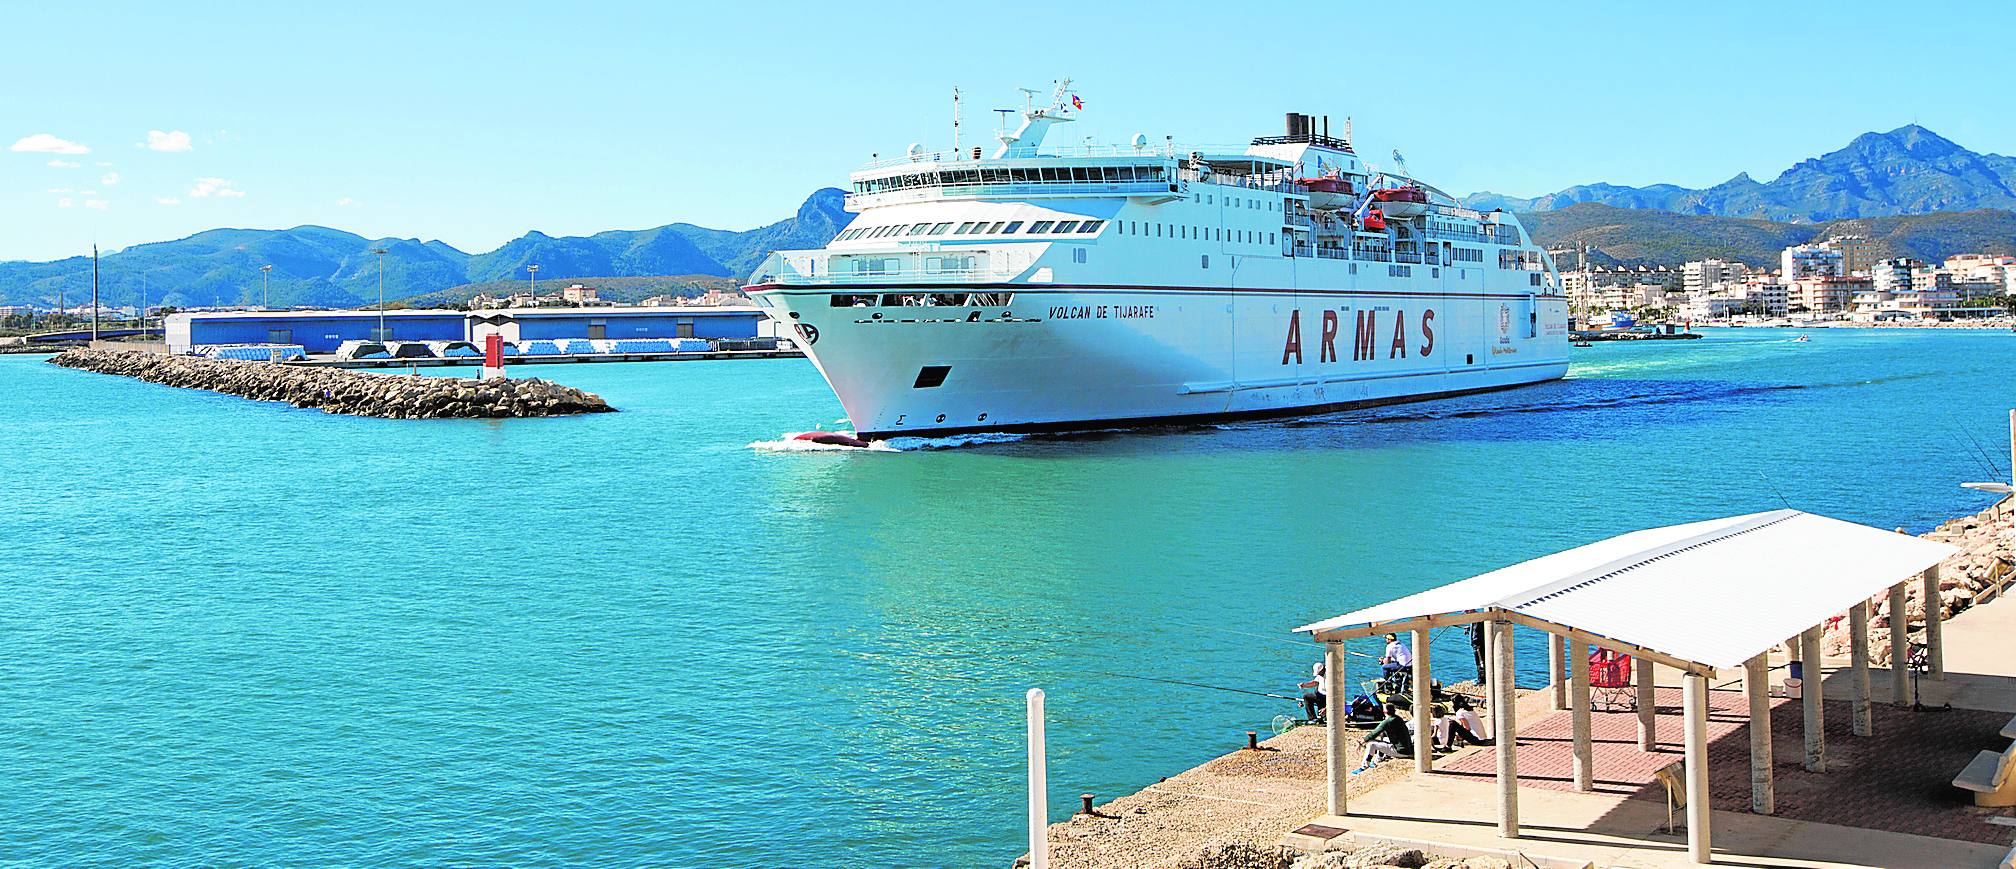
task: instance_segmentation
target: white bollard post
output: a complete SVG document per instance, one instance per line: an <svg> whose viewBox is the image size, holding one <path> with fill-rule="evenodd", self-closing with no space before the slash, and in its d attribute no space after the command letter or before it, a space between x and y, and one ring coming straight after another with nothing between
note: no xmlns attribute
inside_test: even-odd
<svg viewBox="0 0 2016 869"><path fill-rule="evenodd" d="M1028 809L1030 869L1047 869L1047 771L1044 729L1044 692L1040 689L1030 689L1027 694L1028 760Z"/></svg>

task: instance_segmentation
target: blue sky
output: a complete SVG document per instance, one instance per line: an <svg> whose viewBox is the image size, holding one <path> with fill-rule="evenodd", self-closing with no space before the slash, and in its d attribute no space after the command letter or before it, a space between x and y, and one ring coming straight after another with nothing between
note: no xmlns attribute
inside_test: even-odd
<svg viewBox="0 0 2016 869"><path fill-rule="evenodd" d="M534 228L559 236L684 221L739 230L787 216L814 187L838 184L871 153L949 144L950 88L966 91L969 130L988 130L992 109L1017 103L1016 89L1071 75L1088 110L1055 137L1121 141L1134 133L1219 144L1277 132L1285 111L1354 116L1360 150L1376 158L1398 147L1416 173L1446 189L1534 195L1582 182L1714 184L1745 170L1765 181L1795 161L1839 147L1856 134L1918 122L1976 151L2016 152L2016 65L2001 63L1988 34L2007 33L2016 16L2010 3L1516 3L1291 5L1053 2L962 4L368 3L8 3L9 50L0 54L0 148L0 176L0 259L44 259L177 237L217 226L276 228L313 222L374 236L437 238L478 253Z"/></svg>

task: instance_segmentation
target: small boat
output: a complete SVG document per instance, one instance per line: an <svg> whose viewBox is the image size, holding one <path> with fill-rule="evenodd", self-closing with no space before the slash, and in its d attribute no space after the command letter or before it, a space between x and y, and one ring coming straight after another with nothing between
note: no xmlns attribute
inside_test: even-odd
<svg viewBox="0 0 2016 869"><path fill-rule="evenodd" d="M866 448L870 446L870 442L839 432L814 431L800 433L793 436L793 440L804 441L826 445L842 446L857 448Z"/></svg>
<svg viewBox="0 0 2016 869"><path fill-rule="evenodd" d="M1397 219L1410 219L1426 213L1429 201L1425 190L1414 185L1395 188L1374 190L1368 194L1386 217Z"/></svg>
<svg viewBox="0 0 2016 869"><path fill-rule="evenodd" d="M1810 340L1809 336L1802 334L1794 338L1794 343L1802 343L1809 342Z"/></svg>
<svg viewBox="0 0 2016 869"><path fill-rule="evenodd" d="M1310 210L1320 212L1342 210L1352 208L1354 197L1353 185L1347 180L1336 177L1297 178L1297 183L1303 185L1308 191L1307 205Z"/></svg>

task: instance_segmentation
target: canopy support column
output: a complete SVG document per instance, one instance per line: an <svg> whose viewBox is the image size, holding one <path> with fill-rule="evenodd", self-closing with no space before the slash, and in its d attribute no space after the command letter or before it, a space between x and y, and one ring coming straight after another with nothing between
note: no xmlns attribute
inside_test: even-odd
<svg viewBox="0 0 2016 869"><path fill-rule="evenodd" d="M1775 795L1772 765L1771 707L1769 693L1769 668L1768 653L1763 653L1745 662L1745 689L1748 701L1751 769L1752 809L1754 813L1768 815L1775 812Z"/></svg>
<svg viewBox="0 0 2016 869"><path fill-rule="evenodd" d="M1943 661L1943 630L1942 605L1939 591L1940 569L1937 564L1923 572L1923 593L1925 609L1925 642L1928 648L1929 677L1934 680L1945 680L1945 671Z"/></svg>
<svg viewBox="0 0 2016 869"><path fill-rule="evenodd" d="M1325 755L1328 780L1328 814L1341 816L1346 814L1350 764L1347 756L1348 682L1346 676L1346 655L1343 641L1325 642L1325 658L1326 728Z"/></svg>
<svg viewBox="0 0 2016 869"><path fill-rule="evenodd" d="M1694 862L1704 864L1711 861L1710 824L1710 795L1708 789L1707 756L1707 726L1708 688L1706 676L1688 672L1683 678L1683 698L1685 733L1684 743L1687 829L1689 853Z"/></svg>
<svg viewBox="0 0 2016 869"><path fill-rule="evenodd" d="M1593 791L1593 753L1590 673L1587 666L1572 666L1576 662L1587 662L1586 645L1579 641L1569 643L1568 659L1572 667L1570 675L1570 706L1572 726L1572 745L1574 785L1577 792ZM1551 646L1559 647L1559 642L1549 642Z"/></svg>
<svg viewBox="0 0 2016 869"><path fill-rule="evenodd" d="M1557 710L1568 708L1568 686L1564 679L1564 660L1563 645L1569 638L1548 634L1548 659L1549 685L1552 697L1551 708Z"/></svg>
<svg viewBox="0 0 2016 869"><path fill-rule="evenodd" d="M1634 682L1637 719L1638 744L1641 751L1654 751L1657 744L1656 721L1656 683L1654 662L1642 656L1634 656L1635 677Z"/></svg>
<svg viewBox="0 0 2016 869"><path fill-rule="evenodd" d="M1824 713L1822 683L1821 627L1816 626L1806 630L1800 637L1803 661L1802 678L1802 691L1804 715L1803 728L1805 751L1804 767L1809 771L1823 774L1826 770L1824 736Z"/></svg>
<svg viewBox="0 0 2016 869"><path fill-rule="evenodd" d="M1433 692L1430 662L1430 634L1427 628L1417 628L1412 634L1413 666L1413 723L1416 766L1417 770L1424 773L1433 771L1434 733L1432 727Z"/></svg>
<svg viewBox="0 0 2016 869"><path fill-rule="evenodd" d="M1864 737L1873 735L1872 689L1870 671L1869 604L1866 599L1851 607L1849 614L1851 645L1851 679L1852 723L1854 735Z"/></svg>
<svg viewBox="0 0 2016 869"><path fill-rule="evenodd" d="M1910 698L1908 663L1908 643L1909 627L1907 607L1907 583L1901 582L1888 589L1888 619L1893 697L1892 704L1898 706L1909 706Z"/></svg>
<svg viewBox="0 0 2016 869"><path fill-rule="evenodd" d="M1506 621L1489 622L1494 637L1492 685L1493 693L1494 738L1499 792L1499 834L1506 838L1518 838L1520 834L1517 797L1518 776L1516 762L1517 740L1517 694L1514 685L1514 658L1512 644L1512 625Z"/></svg>

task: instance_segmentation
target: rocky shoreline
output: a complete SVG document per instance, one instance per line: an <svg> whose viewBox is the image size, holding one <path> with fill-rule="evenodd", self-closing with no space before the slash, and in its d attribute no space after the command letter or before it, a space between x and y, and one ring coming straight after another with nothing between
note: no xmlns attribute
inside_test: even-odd
<svg viewBox="0 0 2016 869"><path fill-rule="evenodd" d="M544 417L615 411L601 396L541 379L501 379L482 381L461 378L404 376L345 369L300 367L269 362L222 360L124 350L70 349L47 360L54 365L123 376L170 386L214 391L262 401L283 401L302 408L320 408L323 412L396 419L499 418Z"/></svg>
<svg viewBox="0 0 2016 869"><path fill-rule="evenodd" d="M2007 498L1981 512L1948 520L1920 537L1956 546L1960 551L1940 564L1938 607L1943 621L1966 609L1993 585L2010 583L2006 553L2011 537L2011 523L2016 514ZM1877 595L1870 603L1870 653L1873 666L1888 666L1891 660L1889 639L1892 621L1887 595ZM1915 581L1907 585L1904 621L1907 632L1923 632L1926 610L1924 583ZM1830 623L1823 640L1823 652L1830 656L1847 656L1850 652L1850 628L1845 618Z"/></svg>

